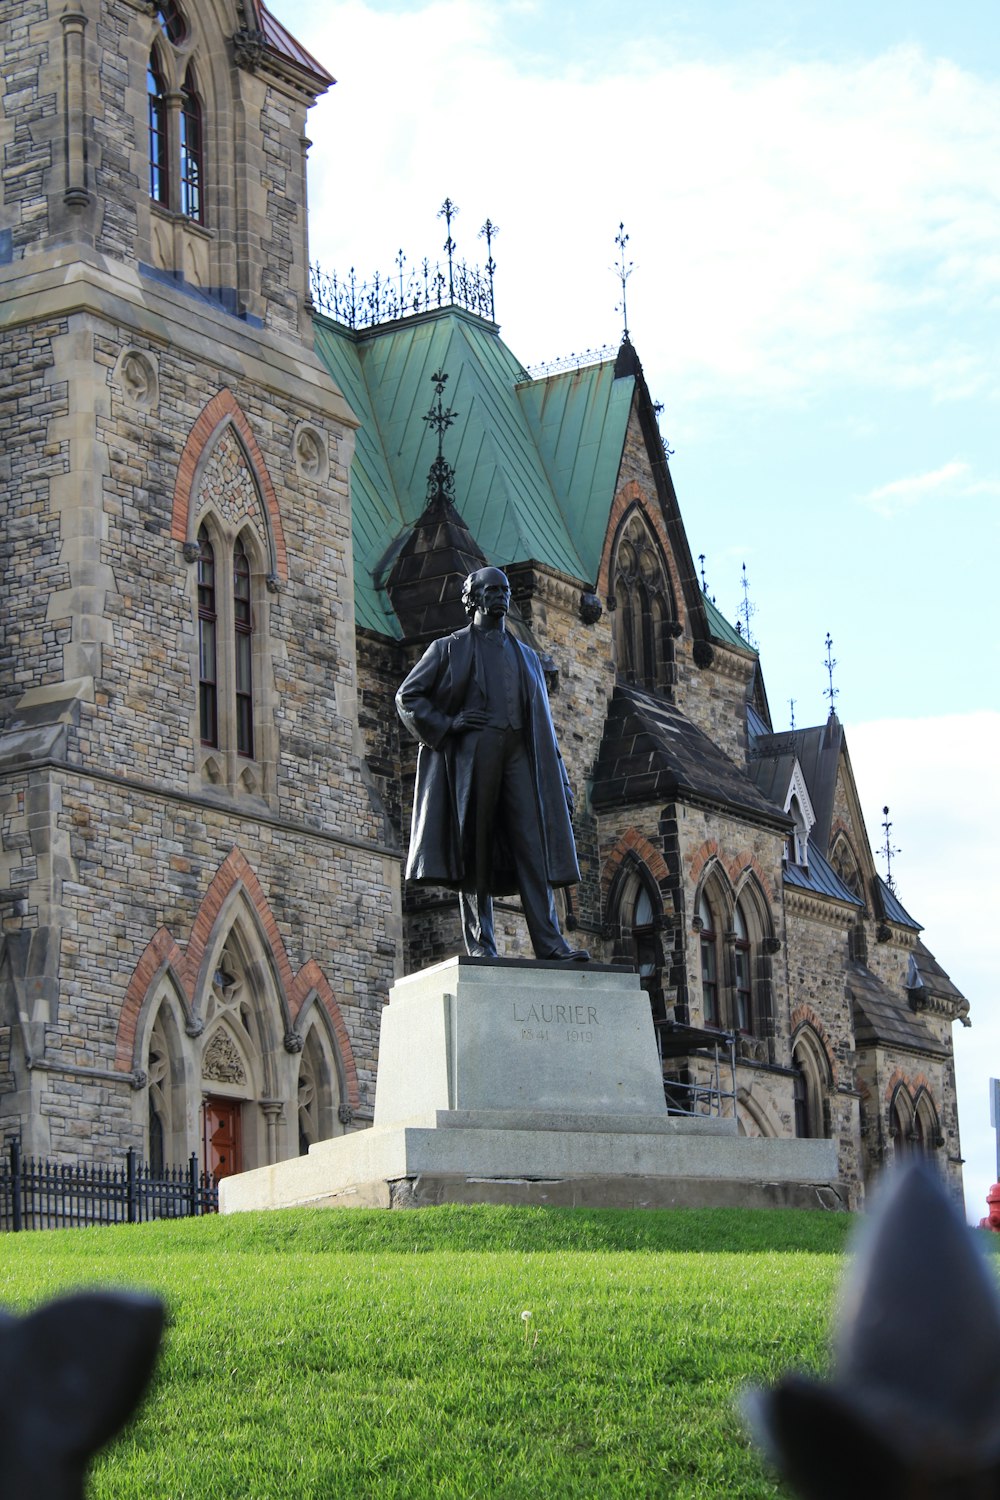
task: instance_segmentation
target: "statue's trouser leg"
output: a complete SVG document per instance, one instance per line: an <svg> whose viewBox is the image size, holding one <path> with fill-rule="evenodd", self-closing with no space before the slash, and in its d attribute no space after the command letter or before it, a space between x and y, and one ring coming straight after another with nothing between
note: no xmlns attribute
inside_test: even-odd
<svg viewBox="0 0 1000 1500"><path fill-rule="evenodd" d="M495 949L492 900L490 896L494 843L497 827L502 825L505 842L513 861L529 934L537 958L555 957L568 947L560 931L552 891L547 878L543 839L538 814L534 774L522 730L488 728L476 733L472 787L466 829L474 853L466 863L475 867L476 884L459 892L466 950Z"/></svg>
<svg viewBox="0 0 1000 1500"><path fill-rule="evenodd" d="M468 953L483 956L496 955L493 920L493 904L491 896L487 893L482 895L473 889L459 891L459 901L465 945Z"/></svg>

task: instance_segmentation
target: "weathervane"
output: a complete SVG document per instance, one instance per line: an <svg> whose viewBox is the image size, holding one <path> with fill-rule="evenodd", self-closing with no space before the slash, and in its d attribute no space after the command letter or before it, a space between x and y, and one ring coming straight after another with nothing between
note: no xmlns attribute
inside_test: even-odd
<svg viewBox="0 0 1000 1500"><path fill-rule="evenodd" d="M422 419L430 429L437 432L437 455L430 467L428 478L428 500L441 499L452 501L454 493L454 471L443 455L443 437L445 432L454 422L456 414L452 407L444 408L442 398L448 376L443 370L433 374L431 378L435 388L435 399L429 411Z"/></svg>
<svg viewBox="0 0 1000 1500"><path fill-rule="evenodd" d="M619 249L619 265L616 269L621 283L622 295L620 308L615 309L621 311L623 322L623 342L629 340L629 334L626 301L626 283L633 270L633 263L630 259L626 264L625 255L625 248L629 240L629 236L624 230L624 223L620 222L619 231L614 240Z"/></svg>
<svg viewBox="0 0 1000 1500"><path fill-rule="evenodd" d="M902 851L891 844L891 834L892 824L888 817L890 807L886 804L883 808L884 820L882 826L884 833L884 843L880 851L886 861L886 886L895 894L895 885L891 871L891 859Z"/></svg>
<svg viewBox="0 0 1000 1500"><path fill-rule="evenodd" d="M830 715L835 714L835 699L839 694L839 690L833 687L833 670L837 665L836 660L832 658L832 638L827 631L825 642L827 653L825 665L828 675L829 686L822 694L830 699Z"/></svg>
<svg viewBox="0 0 1000 1500"><path fill-rule="evenodd" d="M438 218L445 217L447 227L447 237L443 247L448 259L448 274L449 302L454 301L453 268L453 257L456 246L451 233L452 220L456 217L459 210L450 197L446 197L438 213Z"/></svg>
<svg viewBox="0 0 1000 1500"><path fill-rule="evenodd" d="M747 645L756 649L758 644L751 633L750 624L751 618L757 613L757 606L750 601L748 577L745 562L742 565L742 584L743 600L739 610L739 621L737 625L737 631L745 638Z"/></svg>
<svg viewBox="0 0 1000 1500"><path fill-rule="evenodd" d="M489 285L489 290L491 317L495 322L494 313L493 281L496 265L492 255L492 241L499 234L499 229L488 217L479 232L479 238L486 238L488 259L485 268Z"/></svg>

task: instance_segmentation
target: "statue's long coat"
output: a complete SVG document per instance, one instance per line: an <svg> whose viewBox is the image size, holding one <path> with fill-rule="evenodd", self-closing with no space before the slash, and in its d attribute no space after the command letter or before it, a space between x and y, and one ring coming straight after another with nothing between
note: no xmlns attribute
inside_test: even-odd
<svg viewBox="0 0 1000 1500"><path fill-rule="evenodd" d="M395 698L401 721L419 741L410 846L405 874L408 880L458 888L465 882L465 830L471 790L473 733L449 734L452 721L463 708L486 708L482 655L472 625L433 642L404 681ZM537 654L510 635L521 669L525 740L533 766L538 815L549 883L556 887L577 883L580 877L567 801L568 779L557 746L542 669ZM499 826L494 839L491 895L503 895L517 892L516 875Z"/></svg>

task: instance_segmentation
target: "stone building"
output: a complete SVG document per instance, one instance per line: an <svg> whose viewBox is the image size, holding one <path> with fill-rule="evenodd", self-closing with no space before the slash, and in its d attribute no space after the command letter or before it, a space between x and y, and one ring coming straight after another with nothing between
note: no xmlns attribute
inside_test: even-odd
<svg viewBox="0 0 1000 1500"><path fill-rule="evenodd" d="M403 297L308 281L305 111L333 79L257 1L27 0L2 12L0 303L4 585L0 690L0 1129L31 1154L102 1160L133 1145L156 1163L197 1154L217 1174L281 1159L371 1118L380 1011L394 976L456 951L456 901L449 893L400 890L414 757L391 708L396 685L430 637L464 622L457 596L463 574L484 561L506 567L515 592L514 627L544 655L561 746L575 787L582 884L564 900L564 921L599 957L635 965L650 996L672 1102L704 1096L721 1046L735 1066L734 1109L745 1134L833 1136L848 1202L888 1155L921 1148L961 1176L950 1028L968 1009L873 866L841 724L774 734L759 659L700 589L642 367L627 337L615 357L532 378L500 340L491 282L454 265ZM503 904L497 930L508 956L527 948L517 904ZM424 416L440 399L441 443Z"/></svg>
<svg viewBox="0 0 1000 1500"><path fill-rule="evenodd" d="M141 0L27 0L0 13L3 54L0 320L2 324L3 642L0 690L0 883L4 933L0 962L0 1127L30 1154L105 1159L134 1144L155 1161L201 1153L217 1171L273 1161L369 1116L380 1013L399 942L399 859L362 754L356 699L348 484L356 420L314 353L307 283L304 125L308 106L333 80L262 8L229 0L153 5Z"/></svg>

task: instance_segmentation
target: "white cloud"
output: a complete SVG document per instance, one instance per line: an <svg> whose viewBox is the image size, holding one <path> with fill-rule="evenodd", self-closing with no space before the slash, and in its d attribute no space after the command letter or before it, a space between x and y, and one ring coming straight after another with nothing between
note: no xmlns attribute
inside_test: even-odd
<svg viewBox="0 0 1000 1500"><path fill-rule="evenodd" d="M954 1027L954 1034L967 1209L976 1220L985 1213L985 1193L996 1177L996 1141L989 1124L988 1079L1000 1075L1000 1008L997 1004L996 914L1000 909L1000 870L995 857L995 830L1000 824L1000 771L996 748L1000 740L1000 712L985 712L947 717L873 722L847 727L849 748L873 847L881 842L882 805L889 803L893 843L901 850L892 863L900 901L925 928L923 940L971 1003L971 1028Z"/></svg>
<svg viewBox="0 0 1000 1500"><path fill-rule="evenodd" d="M312 193L314 253L329 266L389 269L402 235L408 254L437 253L444 236L432 215L449 192L464 210L455 227L461 254L477 259L476 232L488 213L502 227L497 252L499 313L512 346L529 362L616 337L613 233L624 217L636 268L628 289L632 326L642 329L643 348L665 350L672 384L689 392L794 395L839 377L900 387L995 389L993 362L962 332L962 320L1000 296L1000 204L994 164L1000 151L1000 98L978 78L908 46L853 64L794 63L758 55L713 64L675 58L658 36L643 37L599 68L545 71L511 45L509 13L494 0L431 4L404 14L377 13L356 0L328 14L302 3L295 20L304 41L329 61L342 82L313 114Z"/></svg>
<svg viewBox="0 0 1000 1500"><path fill-rule="evenodd" d="M860 500L882 516L891 517L930 497L939 500L952 500L977 496L1000 495L1000 481L972 479L969 464L959 460L953 460L938 468L924 473L894 480L870 490Z"/></svg>

